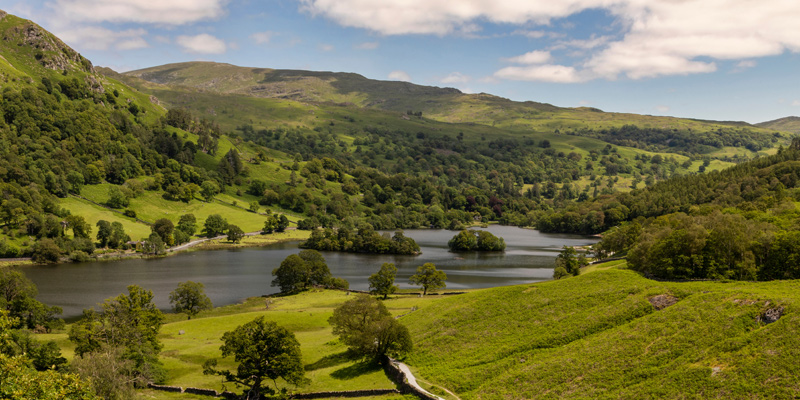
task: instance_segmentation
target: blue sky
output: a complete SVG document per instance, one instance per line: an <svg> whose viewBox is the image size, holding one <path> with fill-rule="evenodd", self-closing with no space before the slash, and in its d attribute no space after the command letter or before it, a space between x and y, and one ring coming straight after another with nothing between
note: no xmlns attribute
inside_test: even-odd
<svg viewBox="0 0 800 400"><path fill-rule="evenodd" d="M590 106L608 111L721 120L742 120L753 123L800 114L800 0L524 0L158 0L0 0L1 9L41 24L98 65L124 71L183 61L204 60L256 67L354 72L373 79L407 81L424 85L455 87L467 92L484 92L520 101L531 100L566 107Z"/></svg>

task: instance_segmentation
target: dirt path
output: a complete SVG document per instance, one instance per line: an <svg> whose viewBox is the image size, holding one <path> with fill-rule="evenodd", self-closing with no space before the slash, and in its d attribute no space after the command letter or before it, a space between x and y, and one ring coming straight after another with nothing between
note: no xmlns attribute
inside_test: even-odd
<svg viewBox="0 0 800 400"><path fill-rule="evenodd" d="M410 370L410 368L405 364L399 361L395 360L390 361L397 366L405 375L406 379L411 386L424 393L434 399L445 400L445 399L433 394L421 387L418 383L416 378ZM456 399L461 400L458 396L454 393L440 386L437 386L451 395Z"/></svg>

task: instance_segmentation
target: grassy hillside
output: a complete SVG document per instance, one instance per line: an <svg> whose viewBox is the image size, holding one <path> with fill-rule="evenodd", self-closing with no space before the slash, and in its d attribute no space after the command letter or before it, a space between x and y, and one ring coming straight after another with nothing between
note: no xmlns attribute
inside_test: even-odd
<svg viewBox="0 0 800 400"><path fill-rule="evenodd" d="M800 117L792 116L765 122L759 123L755 125L757 126L778 131L794 133L795 134L800 134Z"/></svg>
<svg viewBox="0 0 800 400"><path fill-rule="evenodd" d="M419 112L426 118L449 123L479 125L495 128L491 130L497 134L499 130L533 134L589 130L615 130L629 124L644 129L660 129L679 132L713 132L734 128L767 134L771 132L770 127L761 128L741 122L709 121L631 114L611 113L588 107L564 108L531 101L516 102L488 94L465 94L455 89L424 86L403 82L371 80L357 74L241 67L208 62L189 62L154 67L128 72L118 78L145 91L160 92L159 97L174 105L183 105L188 98L204 93L218 96L225 94L268 99L290 100L305 104L336 106L340 109L367 108L404 113L408 111ZM177 89L184 92L184 98L163 92Z"/></svg>
<svg viewBox="0 0 800 400"><path fill-rule="evenodd" d="M667 283L648 280L628 270L610 269L559 281L484 290L440 301L403 318L415 339L416 349L407 361L425 380L453 391L462 399L483 398L529 399L540 398L608 399L677 398L793 398L800 392L795 378L800 371L800 354L795 343L800 321L795 313L799 300L796 282L738 283L720 282ZM676 303L659 311L650 302L663 295L675 297ZM783 316L776 322L767 325L762 316L769 310L782 310Z"/></svg>

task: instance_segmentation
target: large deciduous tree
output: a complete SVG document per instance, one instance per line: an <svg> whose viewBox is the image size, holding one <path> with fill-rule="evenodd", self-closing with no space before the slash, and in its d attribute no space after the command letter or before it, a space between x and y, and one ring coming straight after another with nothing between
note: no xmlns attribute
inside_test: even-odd
<svg viewBox="0 0 800 400"><path fill-rule="evenodd" d="M279 287L282 293L291 293L307 289L310 285L327 285L331 280L330 270L321 254L315 250L303 250L299 253L288 256L280 265L280 266L272 271L274 278L271 285Z"/></svg>
<svg viewBox="0 0 800 400"><path fill-rule="evenodd" d="M335 309L333 315L329 318L329 322L333 327L333 333L338 336L348 347L352 351L364 357L377 358L384 355L396 357L406 353L411 350L412 346L411 338L407 328L394 318L391 315L383 303L369 295L358 295L357 297L344 303Z"/></svg>
<svg viewBox="0 0 800 400"><path fill-rule="evenodd" d="M84 318L72 326L69 333L69 339L76 344L75 353L80 356L113 347L123 347L122 358L132 360L137 375L143 382L163 380L163 371L157 357L162 345L157 336L164 319L163 313L154 305L152 292L135 285L129 285L127 293L105 301L99 314L92 309L84 310Z"/></svg>
<svg viewBox="0 0 800 400"><path fill-rule="evenodd" d="M399 288L394 283L397 271L397 269L393 263L384 263L378 271L369 277L369 287L371 292L378 295L382 295L385 300L389 296L387 295L394 293Z"/></svg>
<svg viewBox="0 0 800 400"><path fill-rule="evenodd" d="M204 284L197 282L188 281L179 283L178 287L169 294L169 299L175 313L186 313L189 320L201 311L211 309L213 306L211 301L204 292Z"/></svg>
<svg viewBox="0 0 800 400"><path fill-rule="evenodd" d="M216 369L217 363L215 358L204 363L204 374L211 375L220 375L227 381L246 387L244 394L246 399L261 399L262 394L273 394L275 390L265 385L264 380L272 380L277 390L277 379L282 379L293 385L301 385L306 382L299 343L292 332L261 316L224 334L222 338L223 344L220 348L223 357L233 356L238 365L235 371L222 370Z"/></svg>
<svg viewBox="0 0 800 400"><path fill-rule="evenodd" d="M446 287L446 272L437 270L433 263L426 263L416 269L416 274L410 277L410 283L413 285L421 286L423 290L423 295L426 295L429 290L434 291L440 288Z"/></svg>

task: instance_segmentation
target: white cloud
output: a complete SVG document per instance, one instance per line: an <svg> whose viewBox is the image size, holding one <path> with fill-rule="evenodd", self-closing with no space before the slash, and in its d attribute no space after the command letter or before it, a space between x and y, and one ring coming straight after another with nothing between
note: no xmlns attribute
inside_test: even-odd
<svg viewBox="0 0 800 400"><path fill-rule="evenodd" d="M219 17L225 13L224 6L228 0L163 0L159 1L147 0L56 0L48 4L54 11L64 17L74 21L107 22L131 22L172 25L181 25Z"/></svg>
<svg viewBox="0 0 800 400"><path fill-rule="evenodd" d="M538 65L536 66L515 67L517 66L507 67L495 72L494 76L502 79L532 81L538 81L560 83L574 83L586 81L575 68L561 65Z"/></svg>
<svg viewBox="0 0 800 400"><path fill-rule="evenodd" d="M92 26L70 29L57 32L57 35L63 40L73 46L91 50L107 50L111 49L124 50L130 50L149 47L147 42L143 37L148 33L143 29L133 29L122 31L113 31L105 28Z"/></svg>
<svg viewBox="0 0 800 400"><path fill-rule="evenodd" d="M374 50L378 48L380 43L376 42L365 42L359 44L355 46L356 49L363 50Z"/></svg>
<svg viewBox="0 0 800 400"><path fill-rule="evenodd" d="M198 34L200 35L191 36L181 35L176 38L176 43L183 47L185 52L199 54L221 54L227 52L227 46L225 42L209 34Z"/></svg>
<svg viewBox="0 0 800 400"><path fill-rule="evenodd" d="M471 79L470 77L459 72L453 72L441 80L441 83L451 84L458 83L468 83Z"/></svg>
<svg viewBox="0 0 800 400"><path fill-rule="evenodd" d="M800 106L800 100L795 100L791 103L792 105L793 106Z"/></svg>
<svg viewBox="0 0 800 400"><path fill-rule="evenodd" d="M325 52L329 52L334 50L336 48L332 45L328 44L321 44L319 47L320 50Z"/></svg>
<svg viewBox="0 0 800 400"><path fill-rule="evenodd" d="M670 107L665 105L659 105L655 107L656 110L661 113L667 113L670 109Z"/></svg>
<svg viewBox="0 0 800 400"><path fill-rule="evenodd" d="M530 34L530 38L542 38L549 35L534 27L545 26L556 20L591 9L605 10L616 19L614 26L621 30L618 35L595 37L585 40L564 42L559 45L586 50L577 54L579 59L571 68L580 70L583 77L614 79L624 76L634 79L671 75L716 72L718 60L741 60L780 54L786 51L800 52L800 2L795 0L775 0L767 2L748 0L506 0L478 0L453 2L449 0L298 0L307 12L328 18L344 26L367 29L384 35L417 34L445 35L477 31L483 22L521 26L511 34ZM516 70L501 69L496 76L537 75L546 69L527 69L525 75ZM571 70L549 66L548 70L565 72Z"/></svg>
<svg viewBox="0 0 800 400"><path fill-rule="evenodd" d="M736 65L736 69L737 71L741 71L747 69L757 66L757 62L753 60L745 60L738 62Z"/></svg>
<svg viewBox="0 0 800 400"><path fill-rule="evenodd" d="M388 79L390 80L394 80L410 82L411 80L409 74L404 71L398 70L394 71L393 71L388 74Z"/></svg>
<svg viewBox="0 0 800 400"><path fill-rule="evenodd" d="M543 64L551 60L551 55L549 51L544 51L536 50L524 54L519 56L503 59L504 61L512 63L529 65L532 64Z"/></svg>
<svg viewBox="0 0 800 400"><path fill-rule="evenodd" d="M272 38L276 35L275 32L269 31L266 31L262 32L258 32L251 35L250 36L251 39L257 44L265 44L269 43Z"/></svg>

